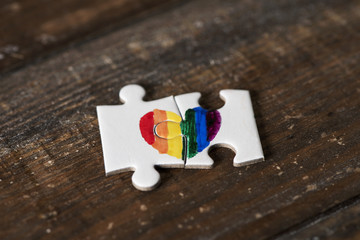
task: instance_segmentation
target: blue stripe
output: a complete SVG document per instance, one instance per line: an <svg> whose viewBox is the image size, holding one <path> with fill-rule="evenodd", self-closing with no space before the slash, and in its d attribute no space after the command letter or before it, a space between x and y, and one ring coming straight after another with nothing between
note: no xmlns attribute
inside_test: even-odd
<svg viewBox="0 0 360 240"><path fill-rule="evenodd" d="M207 110L204 109L200 107L193 108L194 112L195 111L196 134L197 134L197 151L200 152L208 146L209 146L210 142L207 139L207 123L206 118Z"/></svg>

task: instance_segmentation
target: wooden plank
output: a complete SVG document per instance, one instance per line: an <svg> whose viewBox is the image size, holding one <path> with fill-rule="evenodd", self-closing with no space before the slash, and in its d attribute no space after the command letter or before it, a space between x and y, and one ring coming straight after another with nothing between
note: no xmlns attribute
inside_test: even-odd
<svg viewBox="0 0 360 240"><path fill-rule="evenodd" d="M294 240L301 239L340 239L360 239L360 202L358 198L356 201L345 207L341 206L335 209L331 214L323 215L315 221L308 224L299 230L295 230L278 238L279 239L290 239Z"/></svg>
<svg viewBox="0 0 360 240"><path fill-rule="evenodd" d="M359 58L360 3L351 0L311 1L242 1L198 0L123 28L63 52L40 63L29 66L2 78L0 82L0 141L1 175L0 239L107 239L111 238L132 239L266 239L285 233L294 226L318 215L351 198L359 196L360 106ZM140 192L131 187L131 173L124 173L105 178L95 106L106 104L118 104L118 90L127 83L139 83L148 89L147 100L194 91L202 91L202 105L211 108L221 107L218 91L225 88L250 89L257 122L266 158L266 162L239 168L232 168L232 151L217 148L210 153L216 163L213 170L159 169L163 185L151 192Z"/></svg>
<svg viewBox="0 0 360 240"><path fill-rule="evenodd" d="M27 0L20 0L18 1L6 1L1 3L0 10L0 73L5 72L28 63L32 62L48 55L56 50L64 49L65 46L78 42L87 38L92 38L100 34L119 27L129 21L144 15L148 15L161 7L169 6L180 1L172 0L93 0L70 0L54 1L48 2L40 0L31 1Z"/></svg>

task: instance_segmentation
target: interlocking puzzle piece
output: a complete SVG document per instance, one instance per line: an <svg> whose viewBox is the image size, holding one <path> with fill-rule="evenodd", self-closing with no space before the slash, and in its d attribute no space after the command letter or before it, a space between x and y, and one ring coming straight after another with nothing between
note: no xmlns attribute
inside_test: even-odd
<svg viewBox="0 0 360 240"><path fill-rule="evenodd" d="M151 190L160 182L160 174L155 170L154 166L171 167L183 167L184 163L183 160L166 154L161 154L148 145L140 133L139 122L143 115L156 109L163 109L178 114L180 114L174 100L173 96L153 101L146 102L141 99L145 96L145 90L141 87L137 85L128 85L121 89L120 94L120 100L125 104L110 106L97 106L97 111L103 150L105 170L107 176L108 175L131 170L135 171L132 177L133 186L141 190Z"/></svg>
<svg viewBox="0 0 360 240"><path fill-rule="evenodd" d="M154 167L159 166L163 167L212 168L213 161L208 155L209 146L219 145L232 148L236 153L233 166L239 166L262 160L263 155L250 100L249 92L242 90L222 90L219 95L225 100L225 106L218 110L208 111L198 106L199 93L192 93L146 102L142 100L146 91L138 85L128 85L120 90L120 100L125 104L112 106L98 106L97 109L104 159L106 175L131 170L135 171L132 177L133 186L141 190L151 190L160 182L160 176Z"/></svg>
<svg viewBox="0 0 360 240"><path fill-rule="evenodd" d="M258 132L253 111L249 92L245 90L220 90L220 97L226 103L222 108L218 109L221 117L221 126L218 133L211 142L209 147L203 151L198 153L193 157L188 159L184 168L211 168L213 164L213 160L209 157L208 152L211 146L219 146L231 148L236 154L233 162L233 166L237 167L265 160L264 157ZM196 92L175 96L175 100L182 116L184 116L187 109L199 106L198 100L199 100L202 94Z"/></svg>

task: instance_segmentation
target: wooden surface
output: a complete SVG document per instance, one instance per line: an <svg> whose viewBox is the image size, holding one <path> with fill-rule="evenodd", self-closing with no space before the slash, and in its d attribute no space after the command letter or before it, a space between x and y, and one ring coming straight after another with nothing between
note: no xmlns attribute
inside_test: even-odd
<svg viewBox="0 0 360 240"><path fill-rule="evenodd" d="M78 0L45 1L43 0L28 0L10 1L6 0L1 2L0 9L0 68L2 72L11 70L31 62L36 59L51 55L54 51L64 49L67 45L72 45L110 31L130 23L134 20L160 10L165 7L169 7L180 1L174 0Z"/></svg>
<svg viewBox="0 0 360 240"><path fill-rule="evenodd" d="M162 1L154 7L156 14L129 18L128 23L122 26L107 19L107 14L98 14L110 1L65 1L74 5L69 11L62 4L50 6L35 1L20 1L20 9L32 6L34 13L18 14L18 23L11 27L8 22L0 21L1 48L5 45L19 45L17 54L25 55L24 60L8 60L8 54L1 60L0 99L0 239L358 239L360 235L360 120L360 2L347 0L297 1L242 1L198 0L163 8ZM223 103L218 99L218 91L225 88L250 89L257 123L265 155L265 162L238 168L232 166L233 153L227 149L213 149L211 155L215 161L214 169L207 170L159 169L163 183L152 192L140 192L131 186L131 172L105 177L101 146L95 107L104 104L118 104L118 90L128 83L139 83L147 89L146 100L196 91L203 93L201 104L210 109L221 107ZM67 40L43 51L21 37L27 33L38 32L38 24L50 26L48 31L59 31ZM93 21L101 25L81 23L74 29L62 20L51 26L53 13L69 13L91 8L95 6ZM108 10L119 19L126 19L132 13L124 8ZM4 1L1 12L9 4L13 6L14 1ZM10 19L9 9L1 18ZM101 31L105 25L110 31Z"/></svg>

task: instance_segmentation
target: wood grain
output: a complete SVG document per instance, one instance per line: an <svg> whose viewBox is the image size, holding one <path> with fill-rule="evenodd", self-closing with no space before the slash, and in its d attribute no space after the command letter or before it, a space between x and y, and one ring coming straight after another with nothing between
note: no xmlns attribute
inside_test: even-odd
<svg viewBox="0 0 360 240"><path fill-rule="evenodd" d="M283 235L280 239L292 239L296 240L301 239L360 239L360 228L359 224L360 218L360 202L358 198L354 198L347 201L336 206L332 209L329 209L326 213L318 215L317 219L312 219L305 224L301 230L297 230L293 232L289 231L289 233Z"/></svg>
<svg viewBox="0 0 360 240"><path fill-rule="evenodd" d="M360 110L360 66L360 2L347 0L313 1L240 1L200 0L190 2L161 14L155 15L64 51L36 64L30 65L2 77L0 84L0 190L0 239L284 239L290 239L297 234L303 236L304 226L313 220L315 225L310 231L322 231L323 223L316 223L317 216L349 220L348 209L358 209L347 201L357 202L360 198ZM118 103L118 89L129 83L139 83L147 89L146 101L193 91L202 92L201 105L211 109L221 107L223 103L218 98L219 90L229 88L250 90L257 123L266 158L265 162L239 168L232 167L233 153L227 149L213 149L211 155L215 161L214 169L207 170L159 169L163 183L152 192L140 192L131 186L131 172L105 177L95 106ZM338 206L344 209L344 215L334 215L332 210ZM357 228L350 237L359 235Z"/></svg>
<svg viewBox="0 0 360 240"><path fill-rule="evenodd" d="M9 71L16 68L43 58L70 45L84 40L93 38L103 33L110 31L141 17L148 15L164 7L168 7L179 1L173 0L137 0L133 1L129 0L65 0L59 1L27 0L20 0L16 1L2 1L0 8L0 73Z"/></svg>

